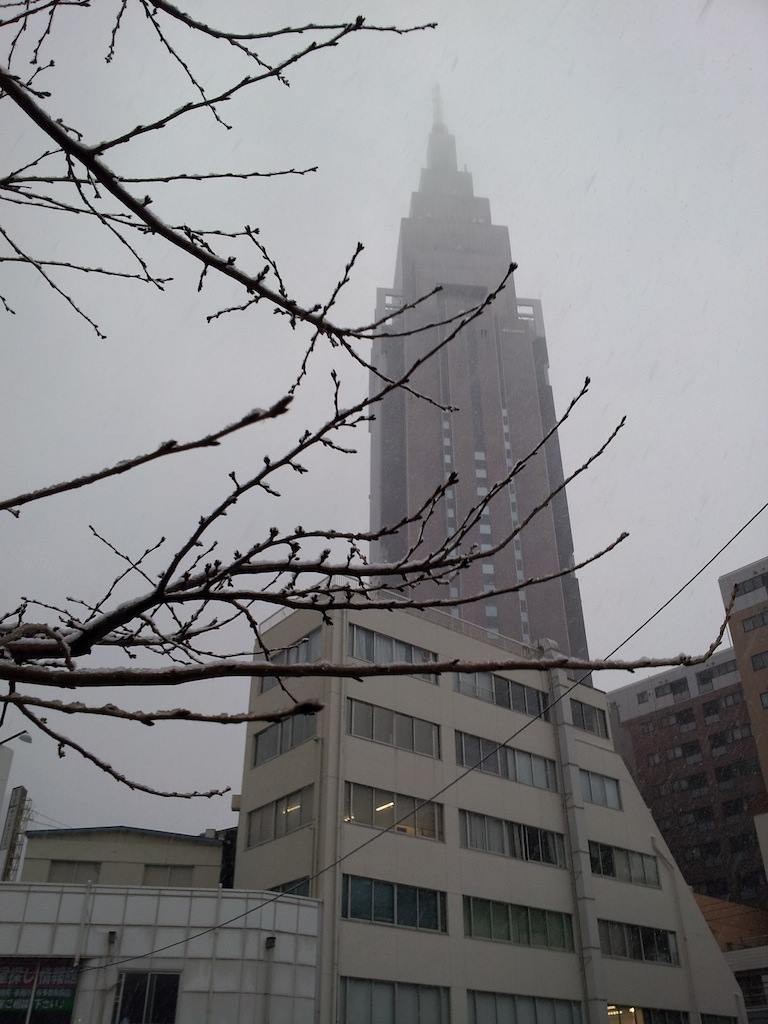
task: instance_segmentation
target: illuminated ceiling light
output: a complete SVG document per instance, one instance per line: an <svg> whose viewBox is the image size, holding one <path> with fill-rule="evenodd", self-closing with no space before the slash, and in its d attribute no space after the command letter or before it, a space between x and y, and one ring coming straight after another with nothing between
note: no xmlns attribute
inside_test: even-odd
<svg viewBox="0 0 768 1024"><path fill-rule="evenodd" d="M385 810L390 808L394 806L394 801L389 802L375 808L377 812Z"/></svg>

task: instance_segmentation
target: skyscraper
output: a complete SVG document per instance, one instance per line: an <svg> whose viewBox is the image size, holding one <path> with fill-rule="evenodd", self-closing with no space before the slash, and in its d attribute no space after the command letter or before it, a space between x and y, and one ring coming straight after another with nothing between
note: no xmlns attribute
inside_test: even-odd
<svg viewBox="0 0 768 1024"><path fill-rule="evenodd" d="M374 531L413 512L452 469L460 479L428 526L417 551L434 549L493 484L504 477L517 459L532 450L555 421L554 402L548 378L548 358L540 302L517 298L512 280L493 305L412 376L411 386L451 412L399 389L385 399L372 426L371 493L371 526ZM395 312L387 326L394 334L444 320L480 302L498 284L512 259L508 228L491 223L489 200L475 196L470 172L458 170L455 141L444 124L438 96L419 190L412 195L409 217L402 219L393 289L378 289L377 320ZM565 578L464 606L460 615L484 628L528 643L546 636L575 656L588 656L578 581L573 573ZM502 590L533 576L549 575L573 564L573 546L567 501L561 492L508 547L463 571L451 588L452 597ZM472 540L486 549L504 539L563 479L559 442L555 436L502 493L498 494L473 531ZM393 337L375 341L372 357L375 368L392 378L444 337L446 328L437 327L403 338ZM372 556L377 561L396 561L417 541L417 523L373 545ZM397 316L395 311L438 286L442 290L431 299ZM375 389L380 379L372 373L371 386Z"/></svg>

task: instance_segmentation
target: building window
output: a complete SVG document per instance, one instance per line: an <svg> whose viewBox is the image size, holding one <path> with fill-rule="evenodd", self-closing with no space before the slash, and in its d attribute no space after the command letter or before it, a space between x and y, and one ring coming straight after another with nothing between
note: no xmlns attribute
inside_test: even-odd
<svg viewBox="0 0 768 1024"><path fill-rule="evenodd" d="M493 564L484 562L482 565L482 575L493 575L495 571Z"/></svg>
<svg viewBox="0 0 768 1024"><path fill-rule="evenodd" d="M309 785L284 797L249 812L248 817L248 833L247 842L249 847L256 846L291 833L313 821L313 786Z"/></svg>
<svg viewBox="0 0 768 1024"><path fill-rule="evenodd" d="M349 654L358 660L374 663L406 662L417 667L426 665L437 660L437 654L410 643L398 640L351 623L349 639ZM413 675L435 685L439 683L436 675L416 670Z"/></svg>
<svg viewBox="0 0 768 1024"><path fill-rule="evenodd" d="M714 679L737 671L737 664L735 660L728 660L720 664L706 669L696 673L696 677L698 684L699 692L706 692L712 689Z"/></svg>
<svg viewBox="0 0 768 1024"><path fill-rule="evenodd" d="M486 536L490 536L492 532L491 525L486 523L480 523L479 528L479 534Z"/></svg>
<svg viewBox="0 0 768 1024"><path fill-rule="evenodd" d="M763 670L768 668L768 651L763 651L751 656L751 663L753 671Z"/></svg>
<svg viewBox="0 0 768 1024"><path fill-rule="evenodd" d="M478 672L476 673L456 673L454 677L454 685L457 692L533 717L543 717L548 720L547 708L548 704L546 695L542 691L491 673Z"/></svg>
<svg viewBox="0 0 768 1024"><path fill-rule="evenodd" d="M659 752L655 752L648 755L647 763L649 767L658 766L661 762L661 756Z"/></svg>
<svg viewBox="0 0 768 1024"><path fill-rule="evenodd" d="M192 887L194 879L194 869L193 865L146 864L144 867L142 884L146 886Z"/></svg>
<svg viewBox="0 0 768 1024"><path fill-rule="evenodd" d="M638 852L590 841L589 850L592 874L641 885L660 887L657 857Z"/></svg>
<svg viewBox="0 0 768 1024"><path fill-rule="evenodd" d="M348 732L352 735L434 758L440 759L439 726L428 721L395 712L389 709L348 698Z"/></svg>
<svg viewBox="0 0 768 1024"><path fill-rule="evenodd" d="M740 816L747 811L747 802L745 798L740 797L722 802L722 809L723 817L727 819Z"/></svg>
<svg viewBox="0 0 768 1024"><path fill-rule="evenodd" d="M487 472L485 468L479 467L475 469L475 475L476 479L487 479Z"/></svg>
<svg viewBox="0 0 768 1024"><path fill-rule="evenodd" d="M735 975L741 989L744 999L745 1005L748 1009L768 1006L768 972L764 968L744 971L740 971Z"/></svg>
<svg viewBox="0 0 768 1024"><path fill-rule="evenodd" d="M639 691L636 696L638 705L648 702L648 691Z"/></svg>
<svg viewBox="0 0 768 1024"><path fill-rule="evenodd" d="M763 691L760 696L761 705L763 709L768 709L768 691Z"/></svg>
<svg viewBox="0 0 768 1024"><path fill-rule="evenodd" d="M526 946L568 951L573 950L572 922L570 914L495 901L469 896L463 896L465 936Z"/></svg>
<svg viewBox="0 0 768 1024"><path fill-rule="evenodd" d="M598 920L601 950L605 956L679 966L676 934L670 931L612 921Z"/></svg>
<svg viewBox="0 0 768 1024"><path fill-rule="evenodd" d="M47 882L65 884L85 884L89 882L98 882L101 864L97 862L62 860L50 860Z"/></svg>
<svg viewBox="0 0 768 1024"><path fill-rule="evenodd" d="M516 1021L525 1024L537 1021L543 1024L581 1024L581 1003L547 998L467 990L468 1024L512 1024Z"/></svg>
<svg viewBox="0 0 768 1024"><path fill-rule="evenodd" d="M608 738L607 722L605 712L601 709L574 699L570 699L572 721L574 726L597 735L603 738Z"/></svg>
<svg viewBox="0 0 768 1024"><path fill-rule="evenodd" d="M622 1006L607 1004L608 1020L615 1024L688 1024L689 1015L686 1011ZM701 1015L703 1020L705 1015Z"/></svg>
<svg viewBox="0 0 768 1024"><path fill-rule="evenodd" d="M667 760L685 759L687 764L692 765L702 762L702 757L701 750L698 741L692 741L681 745L677 745L667 749L666 754Z"/></svg>
<svg viewBox="0 0 768 1024"><path fill-rule="evenodd" d="M457 764L526 785L557 791L556 765L552 760L469 734L455 731Z"/></svg>
<svg viewBox="0 0 768 1024"><path fill-rule="evenodd" d="M749 632L761 627L768 625L768 610L764 610L764 611L744 619L742 623L744 632Z"/></svg>
<svg viewBox="0 0 768 1024"><path fill-rule="evenodd" d="M680 700L687 699L689 695L688 681L685 677L661 684L655 688L655 694L657 698L671 695L676 700Z"/></svg>
<svg viewBox="0 0 768 1024"><path fill-rule="evenodd" d="M738 1018L731 1016L701 1013L701 1020L702 1024L737 1024Z"/></svg>
<svg viewBox="0 0 768 1024"><path fill-rule="evenodd" d="M562 867L566 866L564 839L560 833L460 809L459 814L461 847L506 856L511 858Z"/></svg>
<svg viewBox="0 0 768 1024"><path fill-rule="evenodd" d="M439 891L351 875L344 875L342 885L342 917L357 920L447 933L446 893Z"/></svg>
<svg viewBox="0 0 768 1024"><path fill-rule="evenodd" d="M308 663L319 659L322 652L322 634L321 629L317 628L288 648L276 652L270 656L269 660L277 665ZM265 693L279 685L279 680L277 676L263 676L261 680L260 693Z"/></svg>
<svg viewBox="0 0 768 1024"><path fill-rule="evenodd" d="M119 1024L127 1020L133 1024L173 1024L176 1020L176 1013L180 975L176 973L164 973L130 971L119 974L114 1010L113 1021Z"/></svg>
<svg viewBox="0 0 768 1024"><path fill-rule="evenodd" d="M258 766L302 744L307 740L315 736L315 715L297 715L283 721L271 725L254 736L254 744L253 765Z"/></svg>
<svg viewBox="0 0 768 1024"><path fill-rule="evenodd" d="M474 451L474 459L477 461L485 461L486 457L485 453L481 451Z"/></svg>
<svg viewBox="0 0 768 1024"><path fill-rule="evenodd" d="M587 802L615 809L621 809L620 793L618 780L601 774L580 769L580 774L583 799Z"/></svg>
<svg viewBox="0 0 768 1024"><path fill-rule="evenodd" d="M449 1024L450 1018L448 988L341 977L340 982L340 1024Z"/></svg>
<svg viewBox="0 0 768 1024"><path fill-rule="evenodd" d="M345 782L345 795L344 821L381 829L391 828L396 833L443 841L443 808L440 804L401 794L356 783Z"/></svg>
<svg viewBox="0 0 768 1024"><path fill-rule="evenodd" d="M282 893L288 895L310 897L310 878L304 877L272 887L268 891Z"/></svg>
<svg viewBox="0 0 768 1024"><path fill-rule="evenodd" d="M768 573L764 573L753 577L747 580L737 583L734 589L736 597L741 596L755 591L764 588L768 589Z"/></svg>

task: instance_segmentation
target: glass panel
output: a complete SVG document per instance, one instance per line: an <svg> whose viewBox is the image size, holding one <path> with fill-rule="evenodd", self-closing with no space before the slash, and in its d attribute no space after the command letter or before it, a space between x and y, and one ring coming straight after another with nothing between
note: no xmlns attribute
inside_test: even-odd
<svg viewBox="0 0 768 1024"><path fill-rule="evenodd" d="M557 864L557 853L554 834L542 829L540 835L542 862L554 865Z"/></svg>
<svg viewBox="0 0 768 1024"><path fill-rule="evenodd" d="M395 917L395 888L393 884L379 881L373 881L373 920L379 922L394 923Z"/></svg>
<svg viewBox="0 0 768 1024"><path fill-rule="evenodd" d="M416 824L414 811L415 805L415 798L401 795L396 795L394 811L395 815L395 819L398 823L396 827L399 832L414 835L416 834Z"/></svg>
<svg viewBox="0 0 768 1024"><path fill-rule="evenodd" d="M599 846L600 854L600 873L609 877L616 877L616 868L615 864L614 851L613 847L605 845Z"/></svg>
<svg viewBox="0 0 768 1024"><path fill-rule="evenodd" d="M374 982L372 996L372 1011L371 1024L395 1024L395 1015L394 1011L395 1001L395 993L394 984ZM348 1024L356 1024L355 1018L349 1018ZM367 1018L361 1018L361 1024L367 1024Z"/></svg>
<svg viewBox="0 0 768 1024"><path fill-rule="evenodd" d="M468 734L464 734L463 739L463 759L462 763L467 767L476 765L480 759L480 742L479 738Z"/></svg>
<svg viewBox="0 0 768 1024"><path fill-rule="evenodd" d="M255 764L259 765L272 758L278 754L279 728L279 726L272 726L264 730L255 737Z"/></svg>
<svg viewBox="0 0 768 1024"><path fill-rule="evenodd" d="M645 884L645 878L642 855L638 853L629 851L629 865L632 882L641 884Z"/></svg>
<svg viewBox="0 0 768 1024"><path fill-rule="evenodd" d="M437 741L437 727L431 723L418 719L414 719L414 751L433 757L438 756Z"/></svg>
<svg viewBox="0 0 768 1024"><path fill-rule="evenodd" d="M352 701L352 732L356 735L370 739L373 735L373 708L371 705L357 701Z"/></svg>
<svg viewBox="0 0 768 1024"><path fill-rule="evenodd" d="M504 822L500 819L493 817L486 818L487 840L487 847L490 852L501 854L505 854L505 835Z"/></svg>
<svg viewBox="0 0 768 1024"><path fill-rule="evenodd" d="M537 1024L555 1024L555 1018L553 1000L544 998L536 998L536 1012Z"/></svg>
<svg viewBox="0 0 768 1024"><path fill-rule="evenodd" d="M373 790L369 787L356 784L352 784L351 813L351 819L359 823L369 825L373 823Z"/></svg>
<svg viewBox="0 0 768 1024"><path fill-rule="evenodd" d="M669 933L663 930L656 930L655 934L656 942L657 958L659 962L668 963L672 963L671 953L669 939Z"/></svg>
<svg viewBox="0 0 768 1024"><path fill-rule="evenodd" d="M433 987L421 986L419 990L420 1011L418 1020L418 1024L441 1024L442 1019L440 993L438 989Z"/></svg>
<svg viewBox="0 0 768 1024"><path fill-rule="evenodd" d="M507 904L499 902L493 902L491 905L491 914L492 936L495 940L506 941L510 940L509 908Z"/></svg>
<svg viewBox="0 0 768 1024"><path fill-rule="evenodd" d="M395 735L395 746L401 749L409 750L413 750L413 719L409 716L396 713L394 717Z"/></svg>
<svg viewBox="0 0 768 1024"><path fill-rule="evenodd" d="M627 956L633 959L640 960L643 958L643 954L639 927L632 925L625 925L625 931L627 946Z"/></svg>
<svg viewBox="0 0 768 1024"><path fill-rule="evenodd" d="M467 815L468 837L468 844L470 848L485 850L486 845L485 828L485 816L469 812Z"/></svg>
<svg viewBox="0 0 768 1024"><path fill-rule="evenodd" d="M310 823L313 819L313 786L311 785L306 787L297 794L300 807L299 812L296 817L301 819L295 823L294 827L298 827Z"/></svg>
<svg viewBox="0 0 768 1024"><path fill-rule="evenodd" d="M547 763L545 759L535 755L532 756L533 767L533 781L535 786L542 788L548 788Z"/></svg>
<svg viewBox="0 0 768 1024"><path fill-rule="evenodd" d="M350 898L349 917L370 921L372 913L372 883L371 879L350 876L349 880Z"/></svg>
<svg viewBox="0 0 768 1024"><path fill-rule="evenodd" d="M539 862L542 858L540 840L540 833L537 828L530 826L525 826L525 833L528 859Z"/></svg>
<svg viewBox="0 0 768 1024"><path fill-rule="evenodd" d="M583 800L590 802L592 801L591 792L590 777L589 773L583 770L580 770L581 787Z"/></svg>
<svg viewBox="0 0 768 1024"><path fill-rule="evenodd" d="M515 1007L515 997L511 995L496 994L496 1010L497 1014L496 1021L491 1024L515 1024L516 1020Z"/></svg>
<svg viewBox="0 0 768 1024"><path fill-rule="evenodd" d="M398 984L396 990L397 993L395 1019L398 1024L420 1024L419 1019L419 997L418 986L414 985Z"/></svg>
<svg viewBox="0 0 768 1024"><path fill-rule="evenodd" d="M402 641L394 640L393 643L393 655L395 661L400 662L413 663L413 649L411 645Z"/></svg>
<svg viewBox="0 0 768 1024"><path fill-rule="evenodd" d="M546 919L546 911L531 907L530 911L531 945L542 946L546 946L548 943Z"/></svg>
<svg viewBox="0 0 768 1024"><path fill-rule="evenodd" d="M392 745L394 741L394 720L392 711L381 707L376 707L374 711L373 734L373 739L386 744Z"/></svg>
<svg viewBox="0 0 768 1024"><path fill-rule="evenodd" d="M525 688L520 684L513 681L509 681L510 701L512 709L522 713L526 713L526 705Z"/></svg>
<svg viewBox="0 0 768 1024"><path fill-rule="evenodd" d="M439 930L438 895L436 891L424 889L418 889L418 927L434 930Z"/></svg>
<svg viewBox="0 0 768 1024"><path fill-rule="evenodd" d="M490 673L478 672L476 676L476 695L479 699L492 703L494 699L494 687L492 677Z"/></svg>
<svg viewBox="0 0 768 1024"><path fill-rule="evenodd" d="M403 926L418 927L418 910L417 891L415 887L402 885L397 885L397 924Z"/></svg>
<svg viewBox="0 0 768 1024"><path fill-rule="evenodd" d="M178 975L170 974L157 974L152 976L152 984L148 1009L146 1020L152 1024L174 1024L176 1017L176 1011L179 980Z"/></svg>
<svg viewBox="0 0 768 1024"><path fill-rule="evenodd" d="M476 937L491 938L490 902L488 900L472 898L471 903L472 927L472 935Z"/></svg>
<svg viewBox="0 0 768 1024"><path fill-rule="evenodd" d="M500 774L499 765L499 751L497 750L498 744L492 741L486 740L481 740L481 755L484 759L481 768L482 771L496 775Z"/></svg>
<svg viewBox="0 0 768 1024"><path fill-rule="evenodd" d="M371 1008L371 981L350 978L345 980L345 995L344 1020L345 1024L368 1024L372 1023ZM387 987L391 988L391 986L375 985L376 989Z"/></svg>
<svg viewBox="0 0 768 1024"><path fill-rule="evenodd" d="M417 808L416 813L416 828L417 834L423 837L433 838L438 838L437 813L437 806L433 803L428 802Z"/></svg>
<svg viewBox="0 0 768 1024"><path fill-rule="evenodd" d="M511 941L523 945L530 945L530 940L528 914L527 908L513 905L510 909L511 935Z"/></svg>
<svg viewBox="0 0 768 1024"><path fill-rule="evenodd" d="M620 803L618 782L616 780L609 778L605 778L604 781L605 786L606 802L606 806L616 809L620 809Z"/></svg>
<svg viewBox="0 0 768 1024"><path fill-rule="evenodd" d="M353 625L353 656L361 660L372 662L374 661L374 634L369 630Z"/></svg>
<svg viewBox="0 0 768 1024"><path fill-rule="evenodd" d="M590 778L592 795L592 801L597 804L605 806L607 803L605 782L605 778L598 774L590 774Z"/></svg>
<svg viewBox="0 0 768 1024"><path fill-rule="evenodd" d="M619 848L613 850L614 856L616 878L622 881L631 881L630 866L630 860L628 851Z"/></svg>
<svg viewBox="0 0 768 1024"><path fill-rule="evenodd" d="M552 947L562 949L567 948L566 936L564 922L564 915L557 912L547 912L548 944Z"/></svg>
<svg viewBox="0 0 768 1024"><path fill-rule="evenodd" d="M563 1000L554 1000L555 1016L555 1024L572 1024L572 1019L571 1004Z"/></svg>
<svg viewBox="0 0 768 1024"><path fill-rule="evenodd" d="M610 922L608 926L610 937L610 954L616 956L625 957L629 955L626 942L626 938L624 926L620 923Z"/></svg>
<svg viewBox="0 0 768 1024"><path fill-rule="evenodd" d="M510 698L508 681L498 676L493 677L495 703L500 706L510 709Z"/></svg>
<svg viewBox="0 0 768 1024"><path fill-rule="evenodd" d="M383 829L392 825L395 819L394 808L395 810L395 801L394 794L390 792L377 789L373 791L373 824L378 828Z"/></svg>
<svg viewBox="0 0 768 1024"><path fill-rule="evenodd" d="M533 771L531 763L531 755L520 751L515 751L515 757L516 777L518 782L530 785L533 785Z"/></svg>
<svg viewBox="0 0 768 1024"><path fill-rule="evenodd" d="M535 1006L533 998L525 996L518 996L516 1000L517 1024L535 1024Z"/></svg>
<svg viewBox="0 0 768 1024"><path fill-rule="evenodd" d="M377 663L388 663L394 661L393 652L393 642L392 638L376 633L374 643L375 659Z"/></svg>
<svg viewBox="0 0 768 1024"><path fill-rule="evenodd" d="M657 947L657 934L655 930L651 928L644 927L640 929L640 934L643 950L643 955L644 959L654 962L659 960L659 955Z"/></svg>
<svg viewBox="0 0 768 1024"><path fill-rule="evenodd" d="M652 885L659 885L658 865L655 857L647 855L643 855L646 883Z"/></svg>
<svg viewBox="0 0 768 1024"><path fill-rule="evenodd" d="M608 922L603 920L599 920L598 924L601 952L605 955L611 955L612 949L610 927Z"/></svg>
<svg viewBox="0 0 768 1024"><path fill-rule="evenodd" d="M495 998L493 994L477 992L470 995L470 1006L474 1005L474 1015L470 1014L470 1021L474 1024L497 1024Z"/></svg>
<svg viewBox="0 0 768 1024"><path fill-rule="evenodd" d="M149 975L145 973L135 972L130 972L123 975L124 979L118 1021L126 1020L144 1022L144 1012L146 1003Z"/></svg>

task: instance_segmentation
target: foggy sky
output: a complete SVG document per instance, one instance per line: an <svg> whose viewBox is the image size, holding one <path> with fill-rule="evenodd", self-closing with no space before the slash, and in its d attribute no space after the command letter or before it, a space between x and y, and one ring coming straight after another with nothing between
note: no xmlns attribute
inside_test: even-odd
<svg viewBox="0 0 768 1024"><path fill-rule="evenodd" d="M439 30L405 38L363 33L293 69L290 89L271 83L244 91L221 111L236 128L227 133L203 111L108 157L111 167L133 173L319 166L316 176L262 181L150 187L156 210L163 218L204 227L258 225L296 297L311 305L326 299L358 239L367 250L336 312L337 323L370 322L377 286L391 286L398 229L424 162L434 81L441 82L446 123L456 137L459 162L473 172L476 193L490 198L493 221L510 227L518 296L542 299L557 407L561 411L589 374L592 394L560 436L566 470L580 464L625 412L629 423L611 451L568 492L577 560L628 529L631 539L580 577L588 639L594 657L611 650L710 556L767 499L766 398L768 107L768 8L758 0L626 0L452 3L322 4L323 17L345 19L361 11L381 23L439 20ZM153 267L176 278L164 297L137 283L64 279L109 335L103 343L25 268L2 266L0 288L18 315L0 317L5 359L2 388L5 494L101 466L172 438L189 439L283 395L302 354L301 340L264 309L207 324L204 316L243 297L219 282L198 296L196 268L155 242ZM240 434L219 451L174 458L88 490L47 500L3 521L2 609L15 606L20 597L96 599L118 567L87 531L90 522L135 555L164 535L179 541L226 488L230 469L246 470L300 431L295 420ZM111 25L106 4L93 11L64 11L56 40L53 112L84 131L89 142L108 137L192 95L180 71L170 67L136 14L126 25L113 65L103 64ZM36 735L33 746L17 746L11 782L28 786L37 812L68 825L127 824L192 831L233 822L228 798L190 804L130 794L71 753L59 761L53 744ZM131 776L167 787L229 785L239 793L244 727L126 726L50 716L54 726L83 739ZM282 504L252 499L220 534L239 547L274 522L307 524L308 504L320 525L358 529L367 525L367 433L359 433L360 458L315 460L312 478L288 482ZM762 518L623 653L627 655L703 650L720 624L718 575L766 553L768 519ZM95 262L129 264L101 235L53 214L32 224L3 203L3 222L35 254L66 260L88 243ZM130 694L127 706L197 706L232 712L246 705L246 681L197 684L190 693ZM18 166L40 148L41 137L5 101L0 108L6 167ZM184 50L212 88L234 75L221 52L183 36ZM300 417L320 419L328 405L326 354L297 409ZM317 4L260 4L260 25L318 19ZM253 27L253 4L228 3L228 24ZM208 21L220 20L220 4L184 5ZM345 367L347 395L367 386L363 376ZM605 689L625 681L615 674L595 679ZM24 726L10 710L3 735Z"/></svg>

